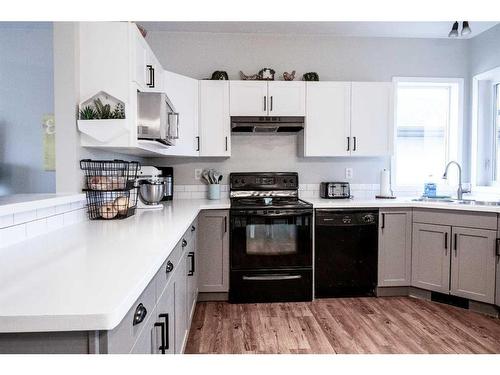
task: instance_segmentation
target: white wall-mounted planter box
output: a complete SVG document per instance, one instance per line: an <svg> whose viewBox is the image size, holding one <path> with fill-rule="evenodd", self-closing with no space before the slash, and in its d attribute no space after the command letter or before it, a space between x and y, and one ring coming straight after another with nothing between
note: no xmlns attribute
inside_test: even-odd
<svg viewBox="0 0 500 375"><path fill-rule="evenodd" d="M77 120L78 128L81 132L98 141L104 143L108 142L122 135L128 131L128 124L127 119L102 119L98 120Z"/></svg>

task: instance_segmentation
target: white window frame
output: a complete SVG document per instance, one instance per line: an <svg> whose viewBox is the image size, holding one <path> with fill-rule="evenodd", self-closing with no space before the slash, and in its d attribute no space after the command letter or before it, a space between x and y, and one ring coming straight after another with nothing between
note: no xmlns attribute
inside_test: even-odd
<svg viewBox="0 0 500 375"><path fill-rule="evenodd" d="M500 181L498 181L494 184L490 186L481 185L477 185L477 169L478 137L478 120L479 102L478 104L479 96L479 81L486 80L490 80L492 83L492 89L493 91L496 84L500 84L500 79L494 77L500 76L500 67L497 67L476 75L472 77L472 95L471 118L471 148L470 152L471 156L470 174L471 178L471 187L473 191L481 193L493 193L497 194L500 193ZM491 96L495 101L495 94ZM492 173L494 173L493 168L492 169Z"/></svg>
<svg viewBox="0 0 500 375"><path fill-rule="evenodd" d="M439 85L445 85L456 84L458 87L458 105L457 131L456 138L458 142L456 146L456 159L463 167L464 133L464 126L463 122L464 118L464 78L459 78L453 77L449 78L439 77L393 77L394 93L394 111L393 116L394 120L393 133L393 149L394 151L390 161L391 169L391 183L394 189L408 190L409 189L418 191L422 189L424 181L419 185L396 185L396 173L397 175L396 164L397 116L397 103L398 83L427 83ZM449 153L449 144L447 147Z"/></svg>

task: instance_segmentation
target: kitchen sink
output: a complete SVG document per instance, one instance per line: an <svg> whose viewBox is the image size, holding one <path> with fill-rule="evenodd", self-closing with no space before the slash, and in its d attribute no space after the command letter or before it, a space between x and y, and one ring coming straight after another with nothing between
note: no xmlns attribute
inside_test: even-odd
<svg viewBox="0 0 500 375"><path fill-rule="evenodd" d="M412 199L412 201L423 202L435 202L442 203L440 202L447 203L452 203L457 201L450 198L435 198L421 197L419 198Z"/></svg>
<svg viewBox="0 0 500 375"><path fill-rule="evenodd" d="M448 198L433 198L421 197L419 198L412 199L412 201L421 202L427 202L446 203L464 205L468 205L489 206L500 206L500 201L487 201L468 199L464 199L460 200Z"/></svg>

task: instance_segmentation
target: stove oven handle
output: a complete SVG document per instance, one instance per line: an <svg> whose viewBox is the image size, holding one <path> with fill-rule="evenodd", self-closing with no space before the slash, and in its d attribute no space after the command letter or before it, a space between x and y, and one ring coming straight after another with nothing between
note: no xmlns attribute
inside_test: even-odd
<svg viewBox="0 0 500 375"><path fill-rule="evenodd" d="M243 276L242 278L243 280L252 281L272 281L287 280L291 280L300 279L303 277L300 275L262 275L260 276Z"/></svg>
<svg viewBox="0 0 500 375"><path fill-rule="evenodd" d="M253 213L247 216L256 217L294 217L312 214L311 212L286 212L288 213L269 214L253 214Z"/></svg>

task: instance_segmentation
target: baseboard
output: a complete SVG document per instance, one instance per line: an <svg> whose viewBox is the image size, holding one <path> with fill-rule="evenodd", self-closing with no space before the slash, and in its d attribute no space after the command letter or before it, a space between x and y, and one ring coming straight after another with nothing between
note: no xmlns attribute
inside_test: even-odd
<svg viewBox="0 0 500 375"><path fill-rule="evenodd" d="M199 302L216 301L228 301L228 292L199 292L197 301Z"/></svg>
<svg viewBox="0 0 500 375"><path fill-rule="evenodd" d="M377 287L376 292L376 296L379 297L383 297L402 296L408 296L409 294L409 287L405 286L401 286L403 287Z"/></svg>

